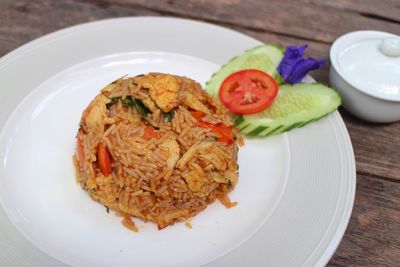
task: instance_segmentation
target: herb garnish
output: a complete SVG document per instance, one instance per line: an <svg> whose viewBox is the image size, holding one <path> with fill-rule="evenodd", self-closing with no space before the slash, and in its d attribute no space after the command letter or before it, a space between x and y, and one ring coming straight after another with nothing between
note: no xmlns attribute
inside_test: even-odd
<svg viewBox="0 0 400 267"><path fill-rule="evenodd" d="M171 111L166 113L164 112L165 123L166 122L171 122L173 118L173 111Z"/></svg>
<svg viewBox="0 0 400 267"><path fill-rule="evenodd" d="M230 179L226 179L226 181L228 189L231 189L233 185L232 184L231 180Z"/></svg>
<svg viewBox="0 0 400 267"><path fill-rule="evenodd" d="M285 82L293 85L302 81L309 71L314 70L320 68L324 66L324 60L322 59L307 58L303 58L304 52L308 45L303 46L288 46L285 51L284 56L279 65L277 69L281 76Z"/></svg>
<svg viewBox="0 0 400 267"><path fill-rule="evenodd" d="M131 96L127 96L126 98L121 100L122 104L125 106L130 106L134 105L134 101Z"/></svg>
<svg viewBox="0 0 400 267"><path fill-rule="evenodd" d="M141 101L137 99L133 99L133 102L136 109L141 116L142 119L148 123L154 128L157 130L160 128L154 125L147 119L147 115L152 112L141 102Z"/></svg>
<svg viewBox="0 0 400 267"><path fill-rule="evenodd" d="M142 101L138 99L132 98L132 96L127 96L124 100L120 97L115 97L111 99L111 102L107 103L106 106L108 108L115 104L120 100L121 100L122 104L127 107L131 106L135 106L136 109L140 115L143 120L145 121L157 130L160 128L156 126L151 123L147 118L148 114L152 112L144 105ZM172 116L173 116L172 112L168 112L170 113L164 113L166 117L171 119L168 121L172 120Z"/></svg>

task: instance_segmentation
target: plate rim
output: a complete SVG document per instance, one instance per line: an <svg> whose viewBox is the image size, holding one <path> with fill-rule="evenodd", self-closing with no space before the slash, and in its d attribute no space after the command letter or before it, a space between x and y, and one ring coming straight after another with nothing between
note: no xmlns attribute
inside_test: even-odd
<svg viewBox="0 0 400 267"><path fill-rule="evenodd" d="M348 155L351 155L350 159L351 161L349 167L349 175L353 174L354 178L351 181L348 194L348 201L345 211L342 215L341 223L338 225L334 235L331 241L325 251L320 257L315 266L323 266L327 265L329 261L332 257L336 251L339 245L343 239L351 217L352 211L354 207L355 198L356 190L356 169L354 152L349 133L343 119L338 110L336 110L332 115L338 120L338 125L341 129L341 131L347 144L346 148ZM307 260L313 256L311 255Z"/></svg>

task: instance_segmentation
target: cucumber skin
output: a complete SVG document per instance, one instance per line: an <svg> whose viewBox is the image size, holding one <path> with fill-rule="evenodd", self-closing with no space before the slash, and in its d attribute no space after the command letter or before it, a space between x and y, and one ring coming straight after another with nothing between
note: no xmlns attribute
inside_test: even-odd
<svg viewBox="0 0 400 267"><path fill-rule="evenodd" d="M302 119L296 118L296 115L290 114L288 117L270 121L263 119L264 118L256 119L252 118L253 115L235 115L234 124L239 128L241 133L247 136L267 136L279 134L293 129L302 127L314 121L316 121L324 117L337 109L341 103L341 99L338 93L334 90L321 84L315 83L311 84L297 84L293 86L289 85L282 85L279 90L305 90L306 94L308 90L318 90L317 94L322 93L322 89L326 91L322 94L319 94L330 98L329 106L320 106L316 107L307 114ZM309 92L311 96L314 92Z"/></svg>
<svg viewBox="0 0 400 267"><path fill-rule="evenodd" d="M283 80L280 75L276 69L284 55L285 48L280 46L274 45L264 44L252 48L247 50L241 55L236 56L231 59L225 64L216 72L212 74L211 78L206 82L205 88L208 93L212 95L216 95L223 80L232 73L243 69L237 66L237 60L239 62L245 58L255 54L261 53L268 57L271 61L272 65L268 67L274 71L259 68L255 65L253 68L262 70L274 77L278 84L282 84ZM274 58L270 57L274 54ZM225 70L227 73L224 74Z"/></svg>

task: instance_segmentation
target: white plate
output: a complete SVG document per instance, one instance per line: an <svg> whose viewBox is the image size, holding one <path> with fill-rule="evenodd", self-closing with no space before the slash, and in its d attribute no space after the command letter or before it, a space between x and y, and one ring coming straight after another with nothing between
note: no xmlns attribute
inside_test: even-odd
<svg viewBox="0 0 400 267"><path fill-rule="evenodd" d="M289 133L260 140L251 139L239 153L240 175L239 184L230 196L240 204L235 208L226 209L216 202L192 220L193 230L178 224L158 232L152 224L139 223L140 233L134 234L122 227L117 216L106 213L104 207L92 201L75 182L71 159L74 149L74 137L82 110L103 85L125 74L133 75L153 71L160 71L192 77L203 84L214 71L231 57L260 43L244 35L217 26L180 19L146 17L106 20L73 27L40 38L6 55L0 62L0 97L8 100L1 107L0 126L4 126L0 138L0 199L4 210L0 214L0 266L62 266L66 264L77 266L197 266L320 266L327 262L337 246L348 223L354 199L355 185L354 157L350 141L342 120L337 112L315 123Z"/></svg>

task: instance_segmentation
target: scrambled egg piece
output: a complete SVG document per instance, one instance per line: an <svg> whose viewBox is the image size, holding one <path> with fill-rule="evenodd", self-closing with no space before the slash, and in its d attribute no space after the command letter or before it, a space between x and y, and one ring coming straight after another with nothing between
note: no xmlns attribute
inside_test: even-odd
<svg viewBox="0 0 400 267"><path fill-rule="evenodd" d="M161 74L155 74L153 75L149 75L138 77L137 76L136 80L143 88L148 88L150 97L154 100L157 105L162 111L166 113L170 111L178 105L177 93L180 87L180 83L178 79L171 75Z"/></svg>

